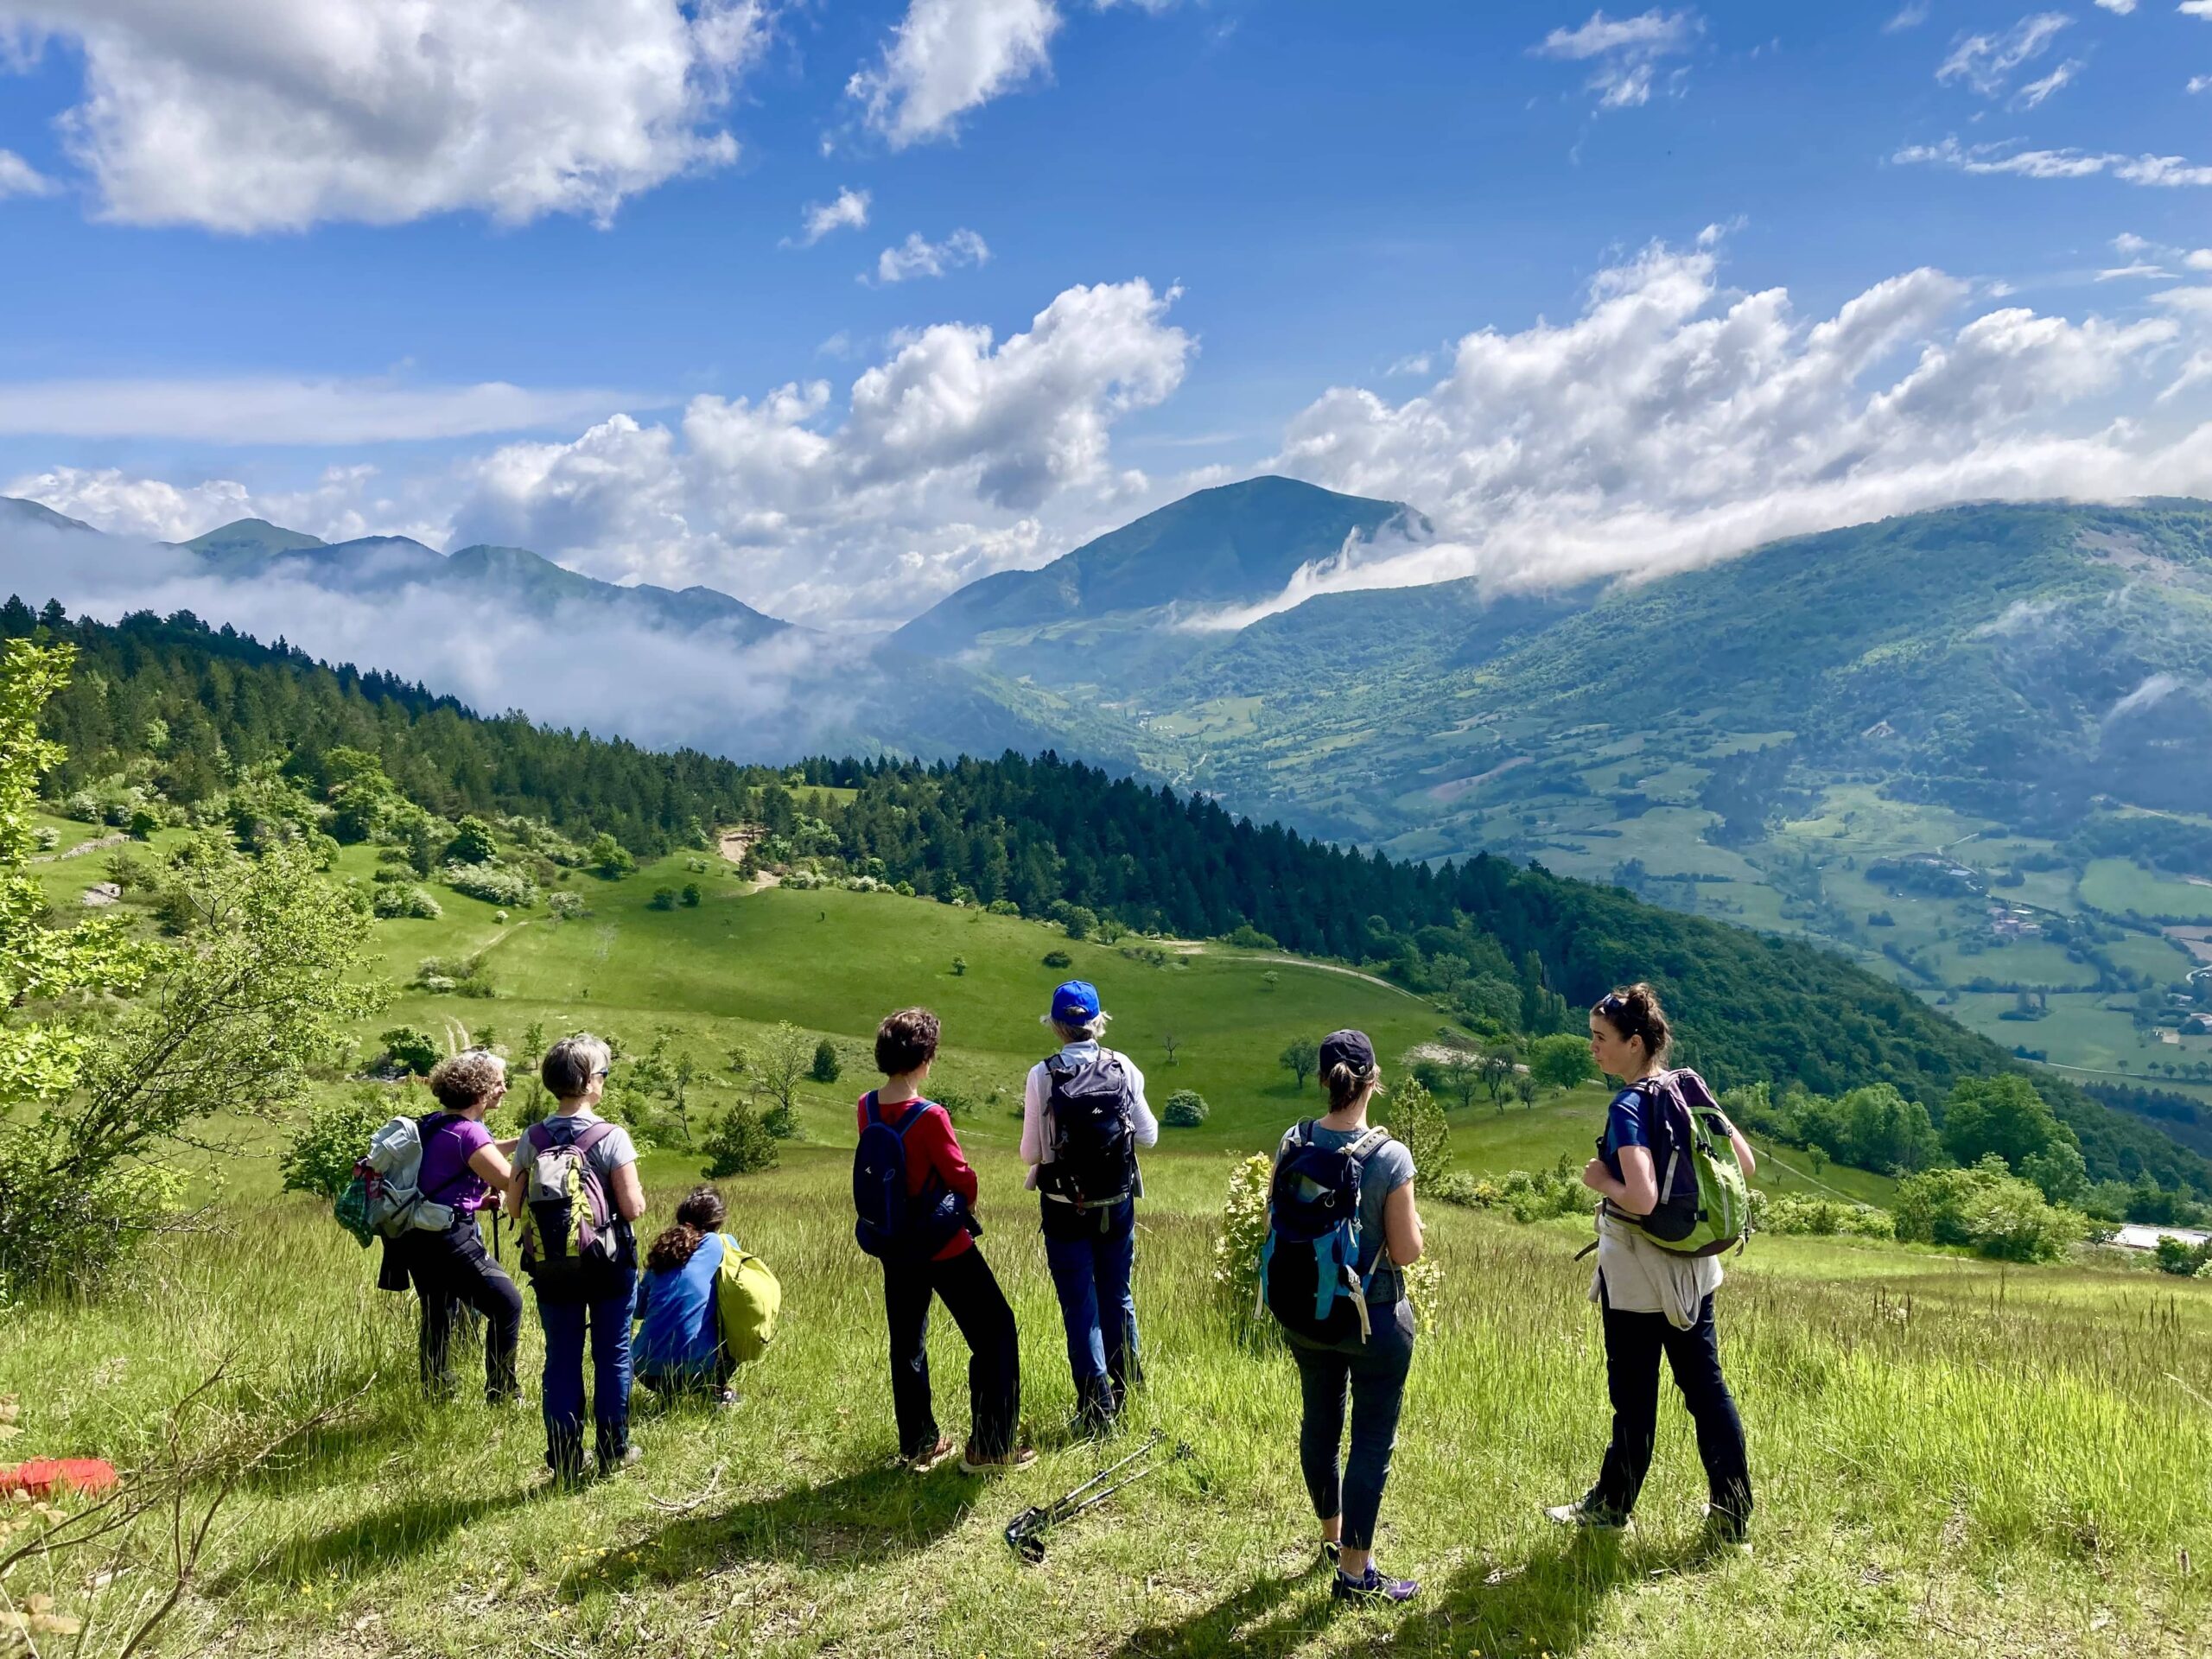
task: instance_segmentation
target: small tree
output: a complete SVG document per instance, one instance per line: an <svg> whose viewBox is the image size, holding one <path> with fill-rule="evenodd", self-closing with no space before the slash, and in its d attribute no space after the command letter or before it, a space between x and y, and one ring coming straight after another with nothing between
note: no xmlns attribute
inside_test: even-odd
<svg viewBox="0 0 2212 1659"><path fill-rule="evenodd" d="M1515 1058L1510 1050L1497 1050L1484 1055L1479 1063L1483 1084L1494 1108L1503 1113L1503 1096L1510 1088L1516 1073Z"/></svg>
<svg viewBox="0 0 2212 1659"><path fill-rule="evenodd" d="M387 1029L379 1037L385 1059L416 1075L427 1075L443 1055L435 1039L415 1027L404 1025Z"/></svg>
<svg viewBox="0 0 2212 1659"><path fill-rule="evenodd" d="M1294 1073L1296 1089L1301 1092L1307 1079L1318 1068L1319 1046L1314 1040L1301 1039L1289 1043L1278 1057L1278 1065Z"/></svg>
<svg viewBox="0 0 2212 1659"><path fill-rule="evenodd" d="M496 849L491 829L481 818L473 815L464 815L456 824L454 835L444 850L445 858L449 861L468 864L487 863L495 856Z"/></svg>
<svg viewBox="0 0 2212 1659"><path fill-rule="evenodd" d="M679 893L679 902L684 907L696 907L701 905L702 897L702 891L696 882L685 884Z"/></svg>
<svg viewBox="0 0 2212 1659"><path fill-rule="evenodd" d="M1166 1031L1161 1033L1160 1041L1166 1053L1167 1065L1173 1066L1177 1064L1177 1052L1182 1041L1173 1031Z"/></svg>
<svg viewBox="0 0 2212 1659"><path fill-rule="evenodd" d="M1268 969L1261 976L1262 982L1264 989L1268 992L1274 992L1279 986L1281 976L1277 970Z"/></svg>
<svg viewBox="0 0 2212 1659"><path fill-rule="evenodd" d="M601 832L592 842L586 855L588 867L604 880L622 880L635 870L635 858L608 832Z"/></svg>
<svg viewBox="0 0 2212 1659"><path fill-rule="evenodd" d="M1539 1085L1560 1090L1570 1090L1598 1076L1586 1038L1569 1033L1560 1033L1537 1039L1529 1046L1528 1056L1529 1073Z"/></svg>
<svg viewBox="0 0 2212 1659"><path fill-rule="evenodd" d="M391 1090L369 1084L323 1096L311 1105L280 1163L283 1190L302 1192L334 1200L350 1181L356 1163L366 1152L371 1136L398 1110Z"/></svg>
<svg viewBox="0 0 2212 1659"><path fill-rule="evenodd" d="M842 1059L835 1045L826 1037L817 1044L809 1076L814 1082L826 1085L836 1083L842 1073Z"/></svg>
<svg viewBox="0 0 2212 1659"><path fill-rule="evenodd" d="M779 1160L777 1144L749 1103L741 1101L734 1103L705 1138L703 1148L709 1159L701 1173L710 1179L721 1179L774 1167Z"/></svg>
<svg viewBox="0 0 2212 1659"><path fill-rule="evenodd" d="M674 889L664 887L655 889L649 900L648 908L657 912L670 912L677 908L677 894Z"/></svg>
<svg viewBox="0 0 2212 1659"><path fill-rule="evenodd" d="M1443 1110L1427 1090L1415 1078L1402 1076L1389 1084L1384 1104L1385 1121L1393 1136L1406 1147L1414 1161L1417 1176L1426 1182L1441 1174L1448 1156L1449 1128Z"/></svg>
<svg viewBox="0 0 2212 1659"><path fill-rule="evenodd" d="M1538 1095L1538 1085L1533 1075L1524 1072L1516 1074L1513 1083L1513 1093L1525 1107L1533 1108Z"/></svg>
<svg viewBox="0 0 2212 1659"><path fill-rule="evenodd" d="M732 1067L750 1076L755 1093L766 1096L773 1104L765 1121L779 1126L785 1136L796 1132L794 1111L800 1082L808 1076L813 1065L816 1046L807 1042L804 1033L789 1021L783 1021L743 1048L744 1065Z"/></svg>
<svg viewBox="0 0 2212 1659"><path fill-rule="evenodd" d="M950 964L952 975L963 977L968 969L968 965L963 957L955 955Z"/></svg>

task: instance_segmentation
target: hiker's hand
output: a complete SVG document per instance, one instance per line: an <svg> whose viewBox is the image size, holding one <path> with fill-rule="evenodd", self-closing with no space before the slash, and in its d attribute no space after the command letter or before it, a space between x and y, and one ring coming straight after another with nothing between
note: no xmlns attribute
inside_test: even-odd
<svg viewBox="0 0 2212 1659"><path fill-rule="evenodd" d="M1581 1174L1582 1183L1587 1187L1602 1194L1611 1196L1618 1185L1601 1159L1592 1157L1586 1165Z"/></svg>

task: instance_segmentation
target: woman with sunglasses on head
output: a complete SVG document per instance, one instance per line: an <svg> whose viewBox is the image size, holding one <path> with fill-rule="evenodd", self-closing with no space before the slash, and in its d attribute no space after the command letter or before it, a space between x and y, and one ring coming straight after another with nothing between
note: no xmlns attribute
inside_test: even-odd
<svg viewBox="0 0 2212 1659"><path fill-rule="evenodd" d="M1723 1277L1719 1258L1674 1254L1650 1242L1637 1224L1672 1194L1661 1192L1653 1147L1673 1131L1654 1119L1672 1032L1654 988L1641 982L1607 994L1589 1013L1591 1051L1600 1070L1625 1084L1609 1107L1605 1128L1581 1179L1605 1199L1599 1212L1598 1266L1590 1294L1601 1308L1613 1432L1596 1483L1582 1498L1546 1510L1554 1522L1600 1530L1626 1529L1654 1452L1660 1363L1663 1353L1692 1417L1709 1486L1707 1533L1716 1543L1742 1544L1753 1505L1741 1419L1720 1367L1713 1297ZM1746 1179L1756 1168L1752 1150L1732 1123L1728 1136Z"/></svg>

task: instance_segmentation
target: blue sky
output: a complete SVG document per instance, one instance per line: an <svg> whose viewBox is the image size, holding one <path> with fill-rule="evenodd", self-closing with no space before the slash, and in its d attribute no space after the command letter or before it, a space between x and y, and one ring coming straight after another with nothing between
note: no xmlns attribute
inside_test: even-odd
<svg viewBox="0 0 2212 1659"><path fill-rule="evenodd" d="M1789 531L1969 495L2212 489L2212 0L1847 6L1326 3L1322 0L238 0L186 29L156 0L0 0L0 485L114 528L179 537L253 511L332 537L369 531L522 543L611 580L702 581L810 621L890 622L994 567L1039 562L1190 487L1269 467L1414 502L1439 520L1441 548L1380 550L1377 581L1483 570L1522 581L1695 562Z"/></svg>

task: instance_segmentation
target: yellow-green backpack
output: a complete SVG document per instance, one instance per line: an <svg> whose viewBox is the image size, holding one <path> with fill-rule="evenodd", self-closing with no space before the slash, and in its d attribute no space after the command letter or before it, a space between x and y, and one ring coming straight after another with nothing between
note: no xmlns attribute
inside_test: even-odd
<svg viewBox="0 0 2212 1659"><path fill-rule="evenodd" d="M745 1252L734 1236L719 1234L723 1248L716 1283L717 1319L721 1342L734 1363L743 1364L756 1360L773 1340L782 1299L780 1283L761 1257Z"/></svg>

